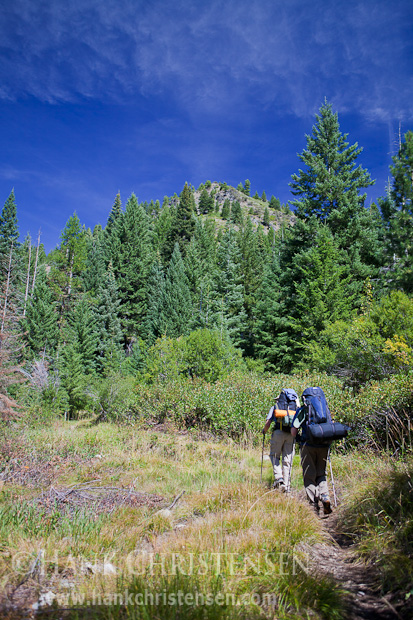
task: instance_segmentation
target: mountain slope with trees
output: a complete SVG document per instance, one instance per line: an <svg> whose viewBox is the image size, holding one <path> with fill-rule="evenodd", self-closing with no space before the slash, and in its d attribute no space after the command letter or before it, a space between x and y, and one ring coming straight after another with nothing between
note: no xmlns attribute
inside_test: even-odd
<svg viewBox="0 0 413 620"><path fill-rule="evenodd" d="M389 374L410 369L413 360L411 331L396 316L384 333L377 312L395 292L404 295L402 305L411 313L410 233L412 216L412 132L406 133L392 167L393 184L377 205L365 206L365 189L373 184L370 174L357 163L361 148L341 132L337 115L326 101L321 108L300 158L303 168L292 175L293 210L264 192L251 196L251 182L247 179L236 188L208 180L196 189L187 182L179 195L141 203L133 193L124 206L118 193L105 225L86 230L75 213L68 219L56 248L47 257L40 245L34 246L29 238L19 244L17 210L14 191L7 199L0 217L0 261L3 355L7 339L18 337L24 346L11 351L5 366L26 368L40 360L54 379L54 403L71 414L90 405L94 384L113 374L144 376L151 349L159 338L176 339L202 329L219 333L222 341L239 349L248 368L287 372L302 368L323 369L347 377L356 388L366 373L358 370L361 350L368 350ZM335 334L343 335L338 344Z"/></svg>

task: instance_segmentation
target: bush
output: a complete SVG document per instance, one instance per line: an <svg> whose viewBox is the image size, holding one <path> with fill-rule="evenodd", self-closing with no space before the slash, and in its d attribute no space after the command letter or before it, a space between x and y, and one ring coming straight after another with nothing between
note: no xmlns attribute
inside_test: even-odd
<svg viewBox="0 0 413 620"><path fill-rule="evenodd" d="M90 388L89 395L93 403L93 410L100 415L102 419L112 421L123 421L136 413L136 401L135 380L132 376L125 377L119 374L114 374L101 379L96 379L94 384Z"/></svg>
<svg viewBox="0 0 413 620"><path fill-rule="evenodd" d="M162 337L149 349L146 359L146 369L143 376L146 381L151 382L162 380L175 380L183 376L194 378L202 378L208 381L215 381L237 368L242 366L241 352L233 346L229 340L221 337L220 333L214 330L201 329L193 331L189 336L182 336L177 339Z"/></svg>
<svg viewBox="0 0 413 620"><path fill-rule="evenodd" d="M334 410L336 404L341 416L344 412L341 382L335 378L317 374L293 376L285 375L262 376L255 373L236 370L213 383L198 378L192 379L179 378L169 381L163 381L150 385L140 384L136 385L136 406L143 419L153 418L160 423L169 420L179 426L207 430L237 438L247 435L258 439L268 411L283 387L292 387L299 394L310 385L322 385L331 406Z"/></svg>

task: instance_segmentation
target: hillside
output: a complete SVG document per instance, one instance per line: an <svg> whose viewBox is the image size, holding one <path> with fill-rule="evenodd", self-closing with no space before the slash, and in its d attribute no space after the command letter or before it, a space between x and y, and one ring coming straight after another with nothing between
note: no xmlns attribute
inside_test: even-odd
<svg viewBox="0 0 413 620"><path fill-rule="evenodd" d="M272 208L270 202L259 199L249 196L237 189L224 183L214 182L200 185L200 188L193 190L198 216L204 216L205 215L200 208L200 199L203 188L207 191L209 196L213 199L214 205L218 205L218 212L216 207L208 216L214 219L218 227L224 227L227 221L220 216L224 204L227 199L231 205L236 202L240 204L244 223L249 218L257 230L261 225L265 234L271 229L276 232L294 224L296 220L296 215L285 206L281 206L278 208ZM264 224L264 215L267 207L269 214L269 225ZM234 226L238 229L238 225Z"/></svg>

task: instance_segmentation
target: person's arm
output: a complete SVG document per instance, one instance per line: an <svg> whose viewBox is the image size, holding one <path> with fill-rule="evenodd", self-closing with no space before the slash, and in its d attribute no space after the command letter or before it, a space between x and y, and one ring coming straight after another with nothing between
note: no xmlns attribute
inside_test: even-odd
<svg viewBox="0 0 413 620"><path fill-rule="evenodd" d="M262 431L263 434L265 434L268 430L273 420L273 417L274 407L271 407L268 414L266 419L266 423Z"/></svg>
<svg viewBox="0 0 413 620"><path fill-rule="evenodd" d="M271 420L267 420L265 425L262 431L263 435L264 434L269 430L271 423L272 420L270 419Z"/></svg>
<svg viewBox="0 0 413 620"><path fill-rule="evenodd" d="M305 411L305 407L304 406L300 408L299 408L296 413L293 419L291 429L291 435L295 438L297 437L298 431L298 430L304 422L306 413Z"/></svg>

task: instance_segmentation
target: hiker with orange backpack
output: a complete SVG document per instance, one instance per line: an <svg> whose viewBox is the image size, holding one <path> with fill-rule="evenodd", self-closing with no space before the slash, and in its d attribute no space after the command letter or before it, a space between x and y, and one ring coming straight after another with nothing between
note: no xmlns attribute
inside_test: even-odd
<svg viewBox="0 0 413 620"><path fill-rule="evenodd" d="M274 423L271 439L269 456L272 464L274 476L274 487L284 492L289 492L292 463L294 455L294 440L291 434L291 424L297 410L300 406L299 398L294 390L287 388L283 388L280 394L276 399L267 416L266 423L262 431L264 436L263 440L272 423Z"/></svg>

